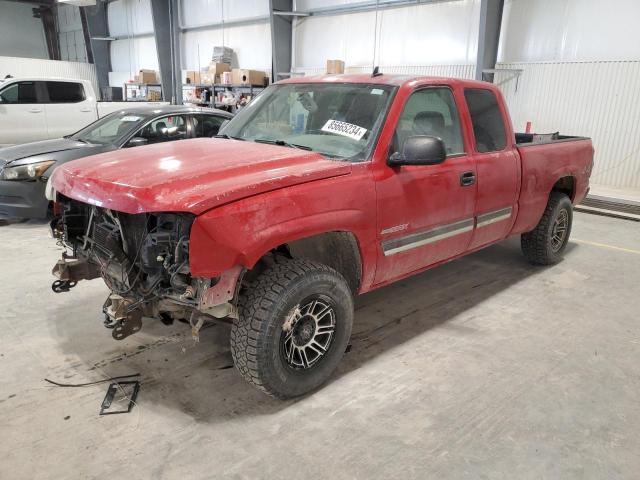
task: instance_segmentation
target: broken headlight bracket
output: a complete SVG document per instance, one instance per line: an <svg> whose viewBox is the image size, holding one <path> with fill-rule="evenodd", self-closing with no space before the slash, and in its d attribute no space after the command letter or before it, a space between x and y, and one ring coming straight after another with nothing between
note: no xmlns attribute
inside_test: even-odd
<svg viewBox="0 0 640 480"><path fill-rule="evenodd" d="M124 381L120 382L115 382L110 384L100 409L100 415L107 415L129 413L135 405L140 386L139 381ZM126 409L112 410L111 407L119 390L121 394L121 398L114 401L118 403L124 400L129 400Z"/></svg>

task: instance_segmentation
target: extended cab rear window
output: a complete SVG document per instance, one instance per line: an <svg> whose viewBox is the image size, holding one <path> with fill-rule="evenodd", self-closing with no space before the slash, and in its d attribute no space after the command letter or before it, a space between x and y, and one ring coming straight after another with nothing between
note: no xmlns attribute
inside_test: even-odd
<svg viewBox="0 0 640 480"><path fill-rule="evenodd" d="M49 103L75 103L83 101L85 97L84 89L82 84L73 82L60 82L46 81L46 87L49 98Z"/></svg>
<svg viewBox="0 0 640 480"><path fill-rule="evenodd" d="M506 137L504 127L504 123L496 97L492 91L483 89L465 89L465 97L469 110L473 127L476 145L476 150L483 153L503 150L506 145Z"/></svg>

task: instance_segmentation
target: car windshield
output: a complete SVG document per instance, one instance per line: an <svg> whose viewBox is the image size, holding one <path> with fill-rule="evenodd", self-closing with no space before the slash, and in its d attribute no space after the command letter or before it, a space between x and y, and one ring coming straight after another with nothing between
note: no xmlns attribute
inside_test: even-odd
<svg viewBox="0 0 640 480"><path fill-rule="evenodd" d="M271 86L246 107L220 132L231 138L276 144L312 150L327 156L357 161L367 160L385 116L393 88L385 85L312 83L308 84L284 84Z"/></svg>
<svg viewBox="0 0 640 480"><path fill-rule="evenodd" d="M72 135L69 138L89 143L100 144L104 144L115 143L131 133L147 118L143 115L125 111L120 111L105 116Z"/></svg>

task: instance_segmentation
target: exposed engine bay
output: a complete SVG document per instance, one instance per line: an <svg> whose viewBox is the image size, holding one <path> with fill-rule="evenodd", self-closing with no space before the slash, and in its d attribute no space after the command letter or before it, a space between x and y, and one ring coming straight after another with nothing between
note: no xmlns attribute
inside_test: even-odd
<svg viewBox="0 0 640 480"><path fill-rule="evenodd" d="M102 277L111 292L103 306L106 327L113 328L113 338L120 340L140 330L143 316L158 318L168 325L175 320L189 321L195 337L206 316L220 318L235 315L235 308L230 301L236 292L230 292L229 285L235 286L242 269L237 270L228 275L213 279L193 278L189 269L189 234L195 216L187 213L152 213L130 214L110 210L76 201L59 195L57 199L60 214L52 223L53 235L66 250L52 272L59 278L51 287L56 292L66 292L80 280ZM219 295L216 286L224 279L227 284L221 285L230 295Z"/></svg>

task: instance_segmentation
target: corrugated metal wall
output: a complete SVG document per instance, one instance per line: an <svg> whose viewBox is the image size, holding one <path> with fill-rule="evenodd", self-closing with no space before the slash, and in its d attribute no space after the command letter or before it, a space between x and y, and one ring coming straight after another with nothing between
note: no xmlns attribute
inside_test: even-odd
<svg viewBox="0 0 640 480"><path fill-rule="evenodd" d="M54 77L61 78L82 79L91 81L97 93L98 91L98 86L95 65L86 63L48 60L0 56L0 78L10 75L14 77Z"/></svg>
<svg viewBox="0 0 640 480"><path fill-rule="evenodd" d="M523 69L519 76L510 71L501 72L496 75L494 80L501 88L506 98L516 131L524 131L527 121L532 121L532 131L544 133L558 131L562 134L592 136L595 150L595 163L591 180L593 184L615 187L640 188L640 61L599 61L588 62L498 63L497 69Z"/></svg>

